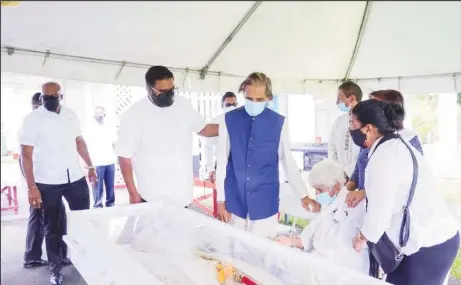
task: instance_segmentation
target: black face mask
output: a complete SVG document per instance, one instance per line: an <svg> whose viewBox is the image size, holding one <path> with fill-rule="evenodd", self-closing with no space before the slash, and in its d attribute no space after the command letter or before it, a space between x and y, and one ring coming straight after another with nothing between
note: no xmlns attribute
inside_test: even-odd
<svg viewBox="0 0 461 285"><path fill-rule="evenodd" d="M350 129L350 134L353 141L356 145L362 148L366 148L365 143L366 139L366 136L363 132L362 134L360 127L359 129L351 130Z"/></svg>
<svg viewBox="0 0 461 285"><path fill-rule="evenodd" d="M49 111L54 112L58 111L57 110L60 105L60 98L56 96L43 96L42 98L43 102L43 106Z"/></svg>
<svg viewBox="0 0 461 285"><path fill-rule="evenodd" d="M166 107L170 107L174 102L174 95L175 95L173 90L169 90L171 91L166 91L161 93L158 95L156 95L152 93L150 95L151 102L157 106L162 108Z"/></svg>

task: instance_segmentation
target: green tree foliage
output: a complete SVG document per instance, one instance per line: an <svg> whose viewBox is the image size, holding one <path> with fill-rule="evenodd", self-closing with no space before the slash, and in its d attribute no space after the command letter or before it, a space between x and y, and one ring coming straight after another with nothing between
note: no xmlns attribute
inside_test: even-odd
<svg viewBox="0 0 461 285"><path fill-rule="evenodd" d="M438 133L437 112L437 94L423 94L421 95L414 95L413 102L413 110L414 110L412 123L414 130L418 133L423 144L427 144L433 142L437 140Z"/></svg>

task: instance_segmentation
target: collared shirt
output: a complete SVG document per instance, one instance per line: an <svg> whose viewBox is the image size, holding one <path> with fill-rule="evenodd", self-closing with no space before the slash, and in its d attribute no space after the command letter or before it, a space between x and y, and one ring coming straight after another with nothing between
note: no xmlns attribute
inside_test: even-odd
<svg viewBox="0 0 461 285"><path fill-rule="evenodd" d="M84 136L94 166L104 166L114 164L116 159L115 157L113 144L115 143L116 139L116 131L111 129L108 125L104 124L100 124L96 122L93 122Z"/></svg>
<svg viewBox="0 0 461 285"><path fill-rule="evenodd" d="M381 237L386 232L392 242L397 246L399 245L399 237L403 214L403 209L407 202L413 177L413 163L409 150L399 139L392 139L383 143L374 151L380 137L370 149L369 161L365 171L365 187L368 200L368 207L361 230L362 234L370 241L376 243ZM434 176L426 160L414 147L410 146L417 160L418 166L418 177L413 200L409 208L410 214L410 232L407 246L401 250L406 255L413 254L423 247L430 247L444 242L453 237L459 229L455 218L451 215L443 198L437 189Z"/></svg>
<svg viewBox="0 0 461 285"><path fill-rule="evenodd" d="M360 148L355 144L350 136L349 130L350 120L350 114L348 113L342 115L338 117L333 125L328 144L328 158L333 160L337 162L342 165L345 173L350 177L354 171Z"/></svg>
<svg viewBox="0 0 461 285"><path fill-rule="evenodd" d="M366 247L360 252L356 252L352 246L352 240L358 234L364 218L365 210L365 201L361 201L355 208L349 208L345 202L346 197L349 191L343 186L334 202L323 209L319 215L313 219L300 235L305 251L315 250L316 255L338 263L339 264L361 272L365 274L369 273L369 254Z"/></svg>
<svg viewBox="0 0 461 285"><path fill-rule="evenodd" d="M192 202L193 192L192 133L199 133L206 125L206 121L192 106L188 100L182 96L176 96L173 105L169 107L161 108L153 104L146 96L128 109L121 120L115 151L117 156L125 158L132 158L133 166L136 177L137 189L141 197L147 201L160 200L166 200L182 206L187 206Z"/></svg>
<svg viewBox="0 0 461 285"><path fill-rule="evenodd" d="M61 105L60 113L51 112L42 107L40 107L29 114L25 119L19 133L19 144L27 146L33 146L33 170L36 183L51 184L49 185L63 184L76 181L84 177L84 173L81 167L77 150L76 142L76 138L81 135L80 125L76 114L71 110Z"/></svg>
<svg viewBox="0 0 461 285"><path fill-rule="evenodd" d="M294 192L300 199L309 195L307 189L302 179L298 168L292 156L288 130L288 124L287 119L285 119L283 125L278 149L279 161L290 185ZM224 183L226 175L226 171L230 150L230 140L225 120L222 120L219 127L219 140L217 148L217 163L216 178L217 200L220 201L225 201Z"/></svg>

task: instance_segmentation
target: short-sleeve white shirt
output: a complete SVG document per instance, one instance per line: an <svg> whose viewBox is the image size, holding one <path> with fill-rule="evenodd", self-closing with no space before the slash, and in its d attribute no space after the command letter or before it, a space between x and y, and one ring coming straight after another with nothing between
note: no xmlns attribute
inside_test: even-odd
<svg viewBox="0 0 461 285"><path fill-rule="evenodd" d="M19 132L19 145L33 146L33 170L36 183L48 184L52 185L63 184L77 181L85 176L80 164L76 144L76 137L81 135L80 125L76 114L71 110L61 105L60 113L51 112L42 107L40 107L32 112L25 118L22 126Z"/></svg>
<svg viewBox="0 0 461 285"><path fill-rule="evenodd" d="M166 200L185 207L193 201L192 133L199 133L205 126L207 121L195 110L187 99L181 96L176 96L172 106L164 108L157 107L146 97L137 102L126 111L121 121L118 134L118 139L115 150L117 157L131 158L136 178L138 192L142 198L148 201L159 200Z"/></svg>

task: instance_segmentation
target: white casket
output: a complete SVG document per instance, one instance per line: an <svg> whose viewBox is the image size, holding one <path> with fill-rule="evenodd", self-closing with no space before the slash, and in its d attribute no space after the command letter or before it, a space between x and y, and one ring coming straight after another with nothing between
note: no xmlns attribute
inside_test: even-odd
<svg viewBox="0 0 461 285"><path fill-rule="evenodd" d="M386 283L336 265L332 262L321 259L304 252L278 244L273 241L255 237L248 233L236 230L228 225L191 210L178 207L162 202L158 202L82 211L68 212L68 234L64 238L69 247L71 257L75 266L89 285L214 285L219 284L216 279L216 262L200 258L197 253L215 258L226 264L230 264L262 285L369 285Z"/></svg>

